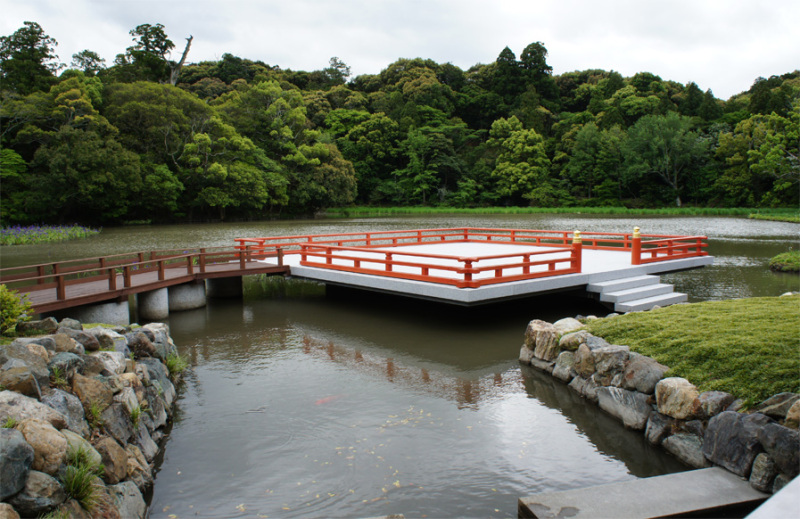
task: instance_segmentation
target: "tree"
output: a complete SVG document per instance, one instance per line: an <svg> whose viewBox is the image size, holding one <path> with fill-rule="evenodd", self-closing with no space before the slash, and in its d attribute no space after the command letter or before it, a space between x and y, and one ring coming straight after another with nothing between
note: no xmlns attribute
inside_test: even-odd
<svg viewBox="0 0 800 519"><path fill-rule="evenodd" d="M79 53L73 54L72 59L71 66L79 70L83 71L86 75L93 76L101 70L105 68L105 59L101 58L97 53L89 50L84 50Z"/></svg>
<svg viewBox="0 0 800 519"><path fill-rule="evenodd" d="M575 137L575 141L570 153L569 160L564 171L573 186L581 188L585 197L590 199L598 197L607 201L618 200L620 195L619 184L620 178L619 171L623 165L622 154L623 135L619 127L615 127L610 130L600 130L594 122L589 122L578 131Z"/></svg>
<svg viewBox="0 0 800 519"><path fill-rule="evenodd" d="M0 90L10 90L22 95L26 95L36 90L47 90L55 80L55 74L64 66L57 61L58 57L55 53L56 40L47 35L37 22L25 21L22 27L9 36L0 36Z"/></svg>
<svg viewBox="0 0 800 519"><path fill-rule="evenodd" d="M692 120L670 111L666 116L652 115L642 117L628 132L628 137L624 151L629 174L636 178L653 175L669 187L678 208L682 205L681 194L686 176L699 169L705 163L708 152L708 142L700 137L698 133L692 130Z"/></svg>
<svg viewBox="0 0 800 519"><path fill-rule="evenodd" d="M176 85L182 68L188 55L193 38L191 34L187 39L187 43L179 61L175 62L170 59L171 53L175 46L173 42L167 37L162 24L141 24L129 32L135 44L126 49L126 53L117 55L115 62L118 68L114 73L118 78L126 81L145 80L161 82L169 82L172 86Z"/></svg>
<svg viewBox="0 0 800 519"><path fill-rule="evenodd" d="M545 153L544 140L534 129L525 129L517 118L513 116L509 119L499 119L491 126L489 144L499 150L492 175L497 181L498 194L518 204L521 198L528 198L533 204L544 205L552 203L553 187L549 177L550 161Z"/></svg>

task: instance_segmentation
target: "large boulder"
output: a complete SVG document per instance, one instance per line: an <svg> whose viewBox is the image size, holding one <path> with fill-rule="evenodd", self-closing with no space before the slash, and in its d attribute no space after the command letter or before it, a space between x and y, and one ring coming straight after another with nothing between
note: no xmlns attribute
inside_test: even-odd
<svg viewBox="0 0 800 519"><path fill-rule="evenodd" d="M170 380L168 371L166 367L160 360L153 358L143 358L137 364L137 369L142 366L146 367L150 381L154 385L158 388L164 401L165 406L168 408L172 405L177 395L174 386Z"/></svg>
<svg viewBox="0 0 800 519"><path fill-rule="evenodd" d="M772 421L767 415L758 413L747 415L731 411L725 411L711 418L705 433L703 445L703 453L708 460L744 478L749 477L754 459L762 450L758 436L760 429Z"/></svg>
<svg viewBox="0 0 800 519"><path fill-rule="evenodd" d="M34 450L25 440L23 434L14 429L0 428L0 501L19 492L24 487L34 459Z"/></svg>
<svg viewBox="0 0 800 519"><path fill-rule="evenodd" d="M675 420L656 412L653 412L648 419L647 425L645 431L645 438L651 443L655 445L660 445L672 432L672 428Z"/></svg>
<svg viewBox="0 0 800 519"><path fill-rule="evenodd" d="M581 322L574 318L569 317L557 321L552 324L560 335L561 335L576 331L584 327L584 326Z"/></svg>
<svg viewBox="0 0 800 519"><path fill-rule="evenodd" d="M126 357L129 355L130 351L125 337L113 330L100 326L96 326L98 327L86 328L83 331L96 338L100 345L101 349L111 351L122 353Z"/></svg>
<svg viewBox="0 0 800 519"><path fill-rule="evenodd" d="M577 374L574 368L575 362L575 353L571 351L562 351L557 358L553 369L552 376L568 384Z"/></svg>
<svg viewBox="0 0 800 519"><path fill-rule="evenodd" d="M147 508L145 501L141 493L135 484L129 481L125 481L108 487L109 494L112 498L115 505L118 510L121 517L127 519L144 519Z"/></svg>
<svg viewBox="0 0 800 519"><path fill-rule="evenodd" d="M68 452L82 452L85 457L85 459L95 466L100 466L102 463L102 458L100 455L90 442L81 436L71 431L65 429L61 431L61 433L67 441L67 446Z"/></svg>
<svg viewBox="0 0 800 519"><path fill-rule="evenodd" d="M51 425L46 422L34 419L27 419L20 422L17 427L24 437L26 442L34 449L33 469L52 475L56 475L65 459L67 450L67 442L63 435Z"/></svg>
<svg viewBox="0 0 800 519"><path fill-rule="evenodd" d="M127 357L123 353L116 351L101 351L91 354L91 356L100 359L103 363L107 371L113 374L122 374L125 370Z"/></svg>
<svg viewBox="0 0 800 519"><path fill-rule="evenodd" d="M54 318L50 317L42 320L35 320L23 322L17 322L15 329L18 334L23 335L46 334L50 334L54 332L58 329L58 323Z"/></svg>
<svg viewBox="0 0 800 519"><path fill-rule="evenodd" d="M649 357L631 352L630 359L624 369L622 379L622 386L624 389L633 390L646 394L653 394L657 383L662 379L669 368Z"/></svg>
<svg viewBox="0 0 800 519"><path fill-rule="evenodd" d="M102 458L104 469L104 480L110 484L115 484L125 479L127 475L128 456L126 451L112 438L105 436L97 441L94 446L96 450Z"/></svg>
<svg viewBox="0 0 800 519"><path fill-rule="evenodd" d="M617 386L621 385L622 379L622 373L629 358L630 350L629 346L609 345L592 350L592 354L594 361L595 371L594 378L600 385L605 386L612 385Z"/></svg>
<svg viewBox="0 0 800 519"><path fill-rule="evenodd" d="M626 427L638 430L644 429L652 412L652 408L648 401L648 397L644 394L615 387L600 387L597 391L597 395L600 408L622 421Z"/></svg>
<svg viewBox="0 0 800 519"><path fill-rule="evenodd" d="M73 379L72 384L73 393L79 398L85 409L87 411L94 405L102 410L109 406L113 401L113 392L106 384L94 378L84 376L80 374L76 374Z"/></svg>
<svg viewBox="0 0 800 519"><path fill-rule="evenodd" d="M152 469L146 457L142 451L137 445L129 444L125 449L128 457L127 468L127 479L135 483L138 488L143 490L153 484L153 480Z"/></svg>
<svg viewBox="0 0 800 519"><path fill-rule="evenodd" d="M528 325L525 334L525 345L534 351L534 356L539 359L547 361L551 361L555 360L559 352L558 342L560 334L552 324L541 320L531 320Z"/></svg>
<svg viewBox="0 0 800 519"><path fill-rule="evenodd" d="M73 329L61 326L58 330L59 333L63 333L82 345L87 352L96 351L100 350L100 343L95 337L83 331Z"/></svg>
<svg viewBox="0 0 800 519"><path fill-rule="evenodd" d="M51 336L56 345L55 349L55 353L66 352L76 353L77 348L79 353L84 353L85 349L76 341L64 333L57 333Z"/></svg>
<svg viewBox="0 0 800 519"><path fill-rule="evenodd" d="M53 356L48 364L48 368L51 374L60 373L66 381L71 381L75 374L83 370L84 362L81 357L73 353L67 352L59 352Z"/></svg>
<svg viewBox="0 0 800 519"><path fill-rule="evenodd" d="M775 478L778 474L778 470L772 458L767 453L761 453L756 456L753 464L749 481L752 487L762 492L771 493Z"/></svg>
<svg viewBox="0 0 800 519"><path fill-rule="evenodd" d="M5 363L0 372L0 387L10 390L35 399L40 399L42 392L39 384L34 374L29 367L22 362L15 359ZM18 363L20 364L9 368L8 366Z"/></svg>
<svg viewBox="0 0 800 519"><path fill-rule="evenodd" d="M13 497L9 501L23 517L36 517L49 512L63 503L66 499L66 495L64 490L60 483L55 478L48 474L37 471L31 471L29 475L23 490Z"/></svg>
<svg viewBox="0 0 800 519"><path fill-rule="evenodd" d="M25 345L14 342L5 346L0 346L0 369L6 369L14 367L27 366L37 382L40 388L45 388L49 386L49 378L50 374L45 360L39 356L31 352ZM10 365L6 366L11 360L21 361L21 363L13 362Z"/></svg>
<svg viewBox="0 0 800 519"><path fill-rule="evenodd" d="M695 435L686 433L678 433L668 437L663 440L661 445L669 452L688 465L698 469L710 466L703 454L703 439Z"/></svg>
<svg viewBox="0 0 800 519"><path fill-rule="evenodd" d="M124 404L118 403L113 403L102 412L101 417L103 424L103 428L122 445L127 444L134 433L129 413L126 409Z"/></svg>
<svg viewBox="0 0 800 519"><path fill-rule="evenodd" d="M138 360L145 357L152 357L156 356L157 351L155 346L152 341L144 331L137 331L124 335L127 341L127 345L129 349Z"/></svg>
<svg viewBox="0 0 800 519"><path fill-rule="evenodd" d="M58 429L62 429L68 426L68 421L66 416L51 407L40 402L33 398L22 395L13 391L6 390L0 392L0 422L4 422L11 417L19 422L26 419L34 419L44 421L49 423Z"/></svg>
<svg viewBox="0 0 800 519"><path fill-rule="evenodd" d="M800 433L796 430L790 429L775 423L769 423L758 431L758 439L765 450L774 461L781 473L793 478L797 476L800 471Z"/></svg>
<svg viewBox="0 0 800 519"><path fill-rule="evenodd" d="M701 414L701 410L699 398L699 393L696 387L687 380L679 377L671 377L663 379L656 384L655 392L658 411L663 414L681 420L690 420L697 417Z"/></svg>
<svg viewBox="0 0 800 519"><path fill-rule="evenodd" d="M62 414L66 419L66 428L82 436L88 436L91 431L85 417L84 409L78 397L68 392L58 389L54 389L50 394L42 397L42 403Z"/></svg>
<svg viewBox="0 0 800 519"><path fill-rule="evenodd" d="M587 344L584 343L579 346L575 353L575 359L574 368L578 374L584 378L589 378L595 371L595 364L594 357L590 348Z"/></svg>
<svg viewBox="0 0 800 519"><path fill-rule="evenodd" d="M735 397L728 393L720 391L708 391L700 394L699 397L700 404L703 416L707 418L710 418L728 409L729 406L734 403Z"/></svg>
<svg viewBox="0 0 800 519"><path fill-rule="evenodd" d="M592 335L587 330L580 330L564 334L559 340L559 348L563 351L574 351Z"/></svg>
<svg viewBox="0 0 800 519"><path fill-rule="evenodd" d="M794 404L800 401L800 394L787 392L783 392L773 396L763 402L756 407L755 410L773 418L779 420L784 420L787 416L788 412Z"/></svg>

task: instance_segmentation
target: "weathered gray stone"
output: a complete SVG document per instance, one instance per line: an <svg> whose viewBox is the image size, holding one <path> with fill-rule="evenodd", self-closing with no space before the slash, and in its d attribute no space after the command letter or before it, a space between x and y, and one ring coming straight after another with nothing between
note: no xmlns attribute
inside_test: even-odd
<svg viewBox="0 0 800 519"><path fill-rule="evenodd" d="M143 490L153 484L153 480L152 469L147 459L142 451L137 445L131 444L126 446L126 452L128 456L127 471L127 479L135 483L138 488Z"/></svg>
<svg viewBox="0 0 800 519"><path fill-rule="evenodd" d="M563 351L575 351L581 344L586 342L587 338L591 335L587 330L579 330L571 333L567 333L559 339L559 348Z"/></svg>
<svg viewBox="0 0 800 519"><path fill-rule="evenodd" d="M645 438L651 443L655 445L660 445L666 437L672 434L672 429L674 420L671 418L656 412L654 412L649 416L645 432Z"/></svg>
<svg viewBox="0 0 800 519"><path fill-rule="evenodd" d="M98 406L102 411L113 402L113 393L106 384L94 378L87 377L77 373L72 380L72 391L80 400L87 412L93 405Z"/></svg>
<svg viewBox="0 0 800 519"><path fill-rule="evenodd" d="M732 404L736 397L728 393L720 391L708 391L700 394L699 396L699 400L703 416L707 418L710 418L724 411Z"/></svg>
<svg viewBox="0 0 800 519"><path fill-rule="evenodd" d="M79 399L74 395L60 389L54 389L50 394L42 397L42 403L62 414L66 419L66 428L82 436L88 436L91 431L85 417L84 409Z"/></svg>
<svg viewBox="0 0 800 519"><path fill-rule="evenodd" d="M575 356L574 352L568 351L562 351L559 355L554 366L552 376L568 384L577 374L574 368L575 360Z"/></svg>
<svg viewBox="0 0 800 519"><path fill-rule="evenodd" d="M584 327L582 323L576 319L570 317L568 318L561 319L553 323L553 325L559 334L560 335L566 334L580 329Z"/></svg>
<svg viewBox="0 0 800 519"><path fill-rule="evenodd" d="M35 378L40 388L43 389L49 386L49 372L47 368L47 362L43 359L29 350L24 345L14 342L5 346L0 346L0 366L5 366L8 361L14 359L21 361L28 367ZM19 363L14 363L14 367L18 367Z"/></svg>
<svg viewBox="0 0 800 519"><path fill-rule="evenodd" d="M783 392L773 396L763 402L756 407L755 410L773 418L780 420L784 420L787 416L788 412L794 404L800 401L800 394L787 392Z"/></svg>
<svg viewBox="0 0 800 519"><path fill-rule="evenodd" d="M168 408L172 405L177 395L174 386L170 380L168 371L166 367L160 360L152 358L144 358L138 363L147 367L151 383L158 387L164 401L165 406ZM552 367L550 371L552 372Z"/></svg>
<svg viewBox="0 0 800 519"><path fill-rule="evenodd" d="M583 387L583 391L582 395L588 400L594 403L598 403L598 399L597 392L601 386L594 380L594 375L587 380Z"/></svg>
<svg viewBox="0 0 800 519"><path fill-rule="evenodd" d="M583 377L588 379L595 371L594 356L593 358L592 351L586 343L580 345L576 351L575 362L574 366L577 373Z"/></svg>
<svg viewBox="0 0 800 519"><path fill-rule="evenodd" d="M794 403L787 413L786 418L784 425L791 428L796 429L800 426L800 401Z"/></svg>
<svg viewBox="0 0 800 519"><path fill-rule="evenodd" d="M686 421L679 422L681 430L690 434L703 438L705 430L704 426L703 421L699 420L692 420Z"/></svg>
<svg viewBox="0 0 800 519"><path fill-rule="evenodd" d="M48 351L45 347L38 343L30 343L25 346L30 352L36 355L46 362L49 362L50 358L50 355L54 353L53 351Z"/></svg>
<svg viewBox="0 0 800 519"><path fill-rule="evenodd" d="M558 344L559 334L555 327L550 323L539 320L532 320L529 323L525 333L525 345L533 349L535 358L547 361L554 361L559 352Z"/></svg>
<svg viewBox="0 0 800 519"><path fill-rule="evenodd" d="M124 405L119 403L113 403L106 408L101 414L104 429L112 436L116 439L119 444L126 445L133 435L133 427L130 419L129 414L126 410Z"/></svg>
<svg viewBox="0 0 800 519"><path fill-rule="evenodd" d="M22 345L27 347L32 344L36 344L42 346L47 350L55 352L56 345L56 341L50 336L41 336L39 337L22 337L14 339L13 344L17 344Z"/></svg>
<svg viewBox="0 0 800 519"><path fill-rule="evenodd" d="M125 481L108 487L109 492L119 513L120 517L127 519L144 519L146 511L146 506L145 501L141 493L135 484L129 481Z"/></svg>
<svg viewBox="0 0 800 519"><path fill-rule="evenodd" d="M699 397L699 393L696 387L685 379L677 377L664 378L656 384L656 400L659 412L677 419L684 420L689 420L699 416L701 411Z"/></svg>
<svg viewBox="0 0 800 519"><path fill-rule="evenodd" d="M94 351L98 351L100 348L100 343L95 337L85 332L61 326L58 330L59 333L63 333L76 341L83 346L85 350L89 352Z"/></svg>
<svg viewBox="0 0 800 519"><path fill-rule="evenodd" d="M78 331L82 331L83 329L82 323L78 320L71 318L64 318L59 324L59 328L64 328Z"/></svg>
<svg viewBox="0 0 800 519"><path fill-rule="evenodd" d="M102 462L101 456L88 440L77 434L67 429L61 431L61 433L67 441L67 452L81 452L85 453L86 459L95 466L99 466Z"/></svg>
<svg viewBox="0 0 800 519"><path fill-rule="evenodd" d="M524 364L529 365L533 356L533 350L528 348L527 346L523 344L520 350L519 361Z"/></svg>
<svg viewBox="0 0 800 519"><path fill-rule="evenodd" d="M648 404L646 395L636 392L614 387L600 387L597 391L597 395L600 408L622 421L625 426L637 430L641 430L645 428L649 417L652 412L652 407Z"/></svg>
<svg viewBox="0 0 800 519"><path fill-rule="evenodd" d="M530 361L531 366L552 375L555 363L552 361L546 361L539 359L533 356Z"/></svg>
<svg viewBox="0 0 800 519"><path fill-rule="evenodd" d="M34 450L25 440L24 435L15 429L0 428L0 501L4 500L23 489L32 465L34 457Z"/></svg>
<svg viewBox="0 0 800 519"><path fill-rule="evenodd" d="M704 456L702 451L703 441L702 439L694 435L686 433L678 433L665 438L662 442L662 446L669 452L685 463L695 468L703 468L711 465Z"/></svg>
<svg viewBox="0 0 800 519"><path fill-rule="evenodd" d="M56 479L45 473L34 470L30 472L23 490L13 497L9 501L22 516L27 517L36 517L50 511L58 506L66 500L66 495L62 486Z"/></svg>
<svg viewBox="0 0 800 519"><path fill-rule="evenodd" d="M134 409L139 408L139 401L136 394L135 390L131 387L124 387L121 391L114 396L114 402L122 404L129 415L133 412Z"/></svg>
<svg viewBox="0 0 800 519"><path fill-rule="evenodd" d="M129 444L138 446L148 462L152 462L158 454L158 446L151 436L145 424L140 422L138 426L134 431L134 435Z"/></svg>
<svg viewBox="0 0 800 519"><path fill-rule="evenodd" d="M629 357L630 350L628 346L610 345L592 350L592 355L594 360L595 370L594 378L600 385L604 386L620 384L622 381L622 374Z"/></svg>
<svg viewBox="0 0 800 519"><path fill-rule="evenodd" d="M669 368L662 364L647 356L631 353L629 362L626 365L623 372L623 380L622 387L625 389L634 390L646 394L653 394L657 383L662 379Z"/></svg>
<svg viewBox="0 0 800 519"><path fill-rule="evenodd" d="M156 354L156 348L148 336L144 331L139 330L125 335L129 349L134 355L136 359L139 359L147 357L154 357Z"/></svg>
<svg viewBox="0 0 800 519"><path fill-rule="evenodd" d="M54 341L56 345L55 349L56 353L61 352L70 352L75 353L75 348L79 346L79 343L67 335L62 333L57 333L51 336Z"/></svg>
<svg viewBox="0 0 800 519"><path fill-rule="evenodd" d="M104 480L110 484L115 484L125 479L127 472L127 466L128 460L126 451L112 438L106 436L101 438L94 444L95 448L102 458L104 469Z"/></svg>
<svg viewBox="0 0 800 519"><path fill-rule="evenodd" d="M28 419L20 421L16 428L25 437L25 441L34 449L33 469L52 475L56 475L66 456L67 442L63 435L49 423L34 419Z"/></svg>
<svg viewBox="0 0 800 519"><path fill-rule="evenodd" d="M786 475L782 474L778 474L774 481L772 490L773 494L777 493L790 483L793 479Z"/></svg>
<svg viewBox="0 0 800 519"><path fill-rule="evenodd" d="M586 383L586 379L580 376L576 376L569 382L568 386L572 389L578 393L582 395L584 387Z"/></svg>
<svg viewBox="0 0 800 519"><path fill-rule="evenodd" d="M710 419L704 438L703 447L703 453L708 460L742 477L748 478L755 457L760 453L762 448L758 439L758 432L762 427L771 422L770 418L765 415L758 413L746 415L730 411L725 411Z"/></svg>
<svg viewBox="0 0 800 519"><path fill-rule="evenodd" d="M5 364L0 372L0 387L13 391L38 400L41 398L41 390L35 376L31 370L27 365L12 367L7 367L8 365L18 361L13 360Z"/></svg>
<svg viewBox="0 0 800 519"><path fill-rule="evenodd" d="M91 356L100 359L103 363L107 371L114 374L120 374L124 372L127 358L123 353L116 351L97 351L99 352L92 353Z"/></svg>
<svg viewBox="0 0 800 519"><path fill-rule="evenodd" d="M105 365L100 358L90 355L82 354L84 355L79 355L84 362L83 368L79 371L82 376L92 377L98 375L102 375L107 376L113 374L107 370Z"/></svg>
<svg viewBox="0 0 800 519"><path fill-rule="evenodd" d="M0 503L0 519L20 519L19 514L14 510L13 506L7 503Z"/></svg>
<svg viewBox="0 0 800 519"><path fill-rule="evenodd" d="M800 471L800 433L796 430L791 429L780 425L776 423L768 423L761 428L758 432L758 439L764 449L774 461L780 472L793 478L797 476Z"/></svg>
<svg viewBox="0 0 800 519"><path fill-rule="evenodd" d="M584 342L591 351L596 350L594 349L610 346L610 344L605 339L593 335L589 335Z"/></svg>
<svg viewBox="0 0 800 519"><path fill-rule="evenodd" d="M35 419L47 422L58 429L62 429L66 427L68 422L65 415L50 407L34 399L9 390L0 391L0 422L5 422L8 418L12 418L20 422L26 419Z"/></svg>
<svg viewBox="0 0 800 519"><path fill-rule="evenodd" d="M68 352L59 352L54 355L48 364L48 369L52 375L57 369L67 381L71 381L75 374L79 372L83 369L84 363L83 359L78 355Z"/></svg>
<svg viewBox="0 0 800 519"><path fill-rule="evenodd" d="M84 329L85 332L95 337L103 350L115 351L121 353L126 357L127 357L130 351L125 337L113 330L100 326L89 328Z"/></svg>
<svg viewBox="0 0 800 519"><path fill-rule="evenodd" d="M22 335L41 334L49 334L55 332L59 326L57 322L54 318L50 317L42 320L35 320L24 322L17 322L15 328L18 334Z"/></svg>
<svg viewBox="0 0 800 519"><path fill-rule="evenodd" d="M764 453L760 453L754 460L749 481L752 487L760 491L768 493L772 491L773 482L778 473L778 470L774 462L768 454Z"/></svg>

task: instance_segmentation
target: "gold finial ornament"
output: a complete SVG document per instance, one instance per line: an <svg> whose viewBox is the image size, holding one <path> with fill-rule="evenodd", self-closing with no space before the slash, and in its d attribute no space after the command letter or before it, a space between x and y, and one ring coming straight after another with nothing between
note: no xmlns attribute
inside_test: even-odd
<svg viewBox="0 0 800 519"><path fill-rule="evenodd" d="M574 233L573 239L573 243L582 243L581 233L579 230L575 230Z"/></svg>
<svg viewBox="0 0 800 519"><path fill-rule="evenodd" d="M639 238L641 237L640 232L640 228L638 227L634 227L633 239L634 238Z"/></svg>

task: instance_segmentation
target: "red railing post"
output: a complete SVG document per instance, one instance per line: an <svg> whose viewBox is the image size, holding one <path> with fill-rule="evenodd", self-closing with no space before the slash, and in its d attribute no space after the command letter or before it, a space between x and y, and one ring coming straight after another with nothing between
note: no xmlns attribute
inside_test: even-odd
<svg viewBox="0 0 800 519"><path fill-rule="evenodd" d="M43 265L37 267L37 275L38 277L37 284L44 284L45 280L44 281L45 272L45 268Z"/></svg>
<svg viewBox="0 0 800 519"><path fill-rule="evenodd" d="M66 299L66 293L65 281L64 276L58 273L58 264L53 264L53 274L56 278L57 290L57 299L61 300Z"/></svg>
<svg viewBox="0 0 800 519"><path fill-rule="evenodd" d="M282 248L278 247L276 249L278 261L278 266L283 266L283 262L284 252Z"/></svg>
<svg viewBox="0 0 800 519"><path fill-rule="evenodd" d="M386 261L385 269L388 273L392 271L392 253L385 253L385 257Z"/></svg>
<svg viewBox="0 0 800 519"><path fill-rule="evenodd" d="M331 248L330 247L326 247L325 250L325 258L326 264L332 264Z"/></svg>
<svg viewBox="0 0 800 519"><path fill-rule="evenodd" d="M117 273L115 268L112 267L107 269L109 290L111 291L115 291L117 287L116 286L116 277Z"/></svg>
<svg viewBox="0 0 800 519"><path fill-rule="evenodd" d="M201 248L200 251L199 261L200 271L201 273L205 273L206 261L206 248Z"/></svg>
<svg viewBox="0 0 800 519"><path fill-rule="evenodd" d="M523 255L523 264L524 262L523 270L523 274L530 274L530 255L525 254L527 255Z"/></svg>
<svg viewBox="0 0 800 519"><path fill-rule="evenodd" d="M641 241L640 228L636 226L634 229L631 250L632 251L631 260L632 265L641 265Z"/></svg>
<svg viewBox="0 0 800 519"><path fill-rule="evenodd" d="M158 277L159 281L163 281L165 278L165 269L164 260L160 260L159 262L158 260Z"/></svg>
<svg viewBox="0 0 800 519"><path fill-rule="evenodd" d="M573 235L572 246L572 252L571 267L577 271L578 273L582 272L582 240L580 231L576 230ZM550 266L554 265L552 262Z"/></svg>
<svg viewBox="0 0 800 519"><path fill-rule="evenodd" d="M131 266L129 265L125 265L123 269L123 275L124 283L123 283L125 288L130 288L131 286Z"/></svg>
<svg viewBox="0 0 800 519"><path fill-rule="evenodd" d="M187 259L187 272L190 276L194 274L194 268L193 263L194 257L193 255L189 255L186 259Z"/></svg>
<svg viewBox="0 0 800 519"><path fill-rule="evenodd" d="M465 266L464 279L466 281L472 281L472 266L473 260L471 259L468 259L464 260L464 268Z"/></svg>
<svg viewBox="0 0 800 519"><path fill-rule="evenodd" d="M246 262L248 258L249 260L250 250L250 245L245 246L245 253L239 255L239 260L240 268L241 270L245 270Z"/></svg>

